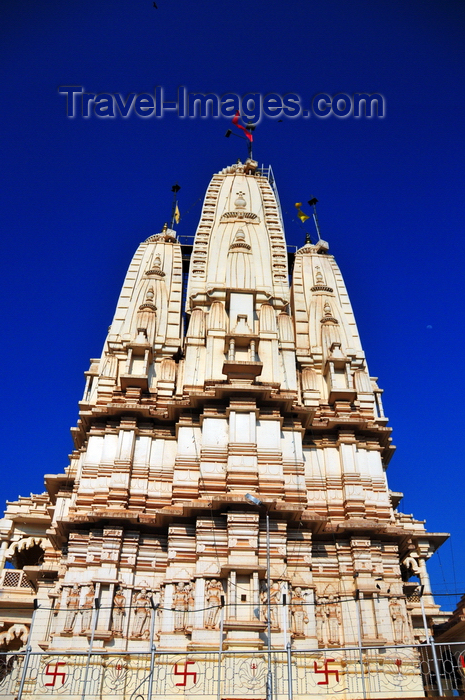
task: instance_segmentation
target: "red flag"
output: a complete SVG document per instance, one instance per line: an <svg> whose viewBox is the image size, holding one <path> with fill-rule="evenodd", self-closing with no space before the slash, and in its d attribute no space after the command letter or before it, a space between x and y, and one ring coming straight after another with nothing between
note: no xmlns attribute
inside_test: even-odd
<svg viewBox="0 0 465 700"><path fill-rule="evenodd" d="M238 110L232 120L233 124L234 124L240 129L244 132L247 138L250 142L253 142L253 137L251 132L246 129L243 125L239 124L239 120L240 114L239 110Z"/></svg>

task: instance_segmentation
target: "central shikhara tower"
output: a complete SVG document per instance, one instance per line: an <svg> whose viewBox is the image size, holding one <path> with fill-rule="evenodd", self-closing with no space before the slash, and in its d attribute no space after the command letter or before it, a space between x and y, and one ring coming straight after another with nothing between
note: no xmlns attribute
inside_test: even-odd
<svg viewBox="0 0 465 700"><path fill-rule="evenodd" d="M22 692L45 697L55 691L73 696L148 697L150 653L157 653L150 693L174 697L187 691L211 697L264 697L268 648L272 648L273 697L287 696L285 650L291 654L295 697L334 693L349 697L374 696L423 694L417 651L407 646L402 657L390 647L425 641L419 602L410 596L420 579L429 623L439 614L431 594L425 563L446 535L427 533L422 522L395 510L402 494L389 492L385 472L393 450L376 378L370 377L349 298L339 269L324 240L288 254L278 198L271 173L249 160L216 173L209 184L193 245L181 245L173 230L166 228L140 244L130 265L101 357L91 361L74 437L75 449L65 473L45 476L47 492L10 502L1 524L3 573L0 602L2 651L24 649L28 636L33 653L34 684L27 675ZM83 673L90 642L93 652L91 669ZM33 598L39 603L33 617Z"/></svg>

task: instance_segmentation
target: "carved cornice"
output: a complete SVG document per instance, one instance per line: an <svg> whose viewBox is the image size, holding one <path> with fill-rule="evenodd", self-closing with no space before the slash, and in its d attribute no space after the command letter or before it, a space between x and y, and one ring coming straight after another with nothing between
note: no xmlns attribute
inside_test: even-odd
<svg viewBox="0 0 465 700"><path fill-rule="evenodd" d="M241 249L251 250L251 246L245 242L239 241L240 242L235 242L230 245L230 250L234 249L243 248Z"/></svg>
<svg viewBox="0 0 465 700"><path fill-rule="evenodd" d="M318 291L322 291L330 293L333 293L334 290L331 287L323 285L314 285L311 289L312 292Z"/></svg>
<svg viewBox="0 0 465 700"><path fill-rule="evenodd" d="M260 221L257 215L251 212L237 211L232 212L225 212L221 217L221 221L242 221L246 218L249 222L258 224Z"/></svg>

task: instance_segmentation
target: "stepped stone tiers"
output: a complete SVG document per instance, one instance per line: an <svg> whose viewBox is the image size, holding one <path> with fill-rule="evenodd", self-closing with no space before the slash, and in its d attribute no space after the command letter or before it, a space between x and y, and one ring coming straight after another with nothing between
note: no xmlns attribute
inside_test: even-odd
<svg viewBox="0 0 465 700"><path fill-rule="evenodd" d="M414 649L402 656L408 686L393 683L402 671L384 647L425 641L419 602L409 599L419 580L424 587L428 623L441 621L432 597L425 562L448 535L426 532L423 522L395 510L402 494L389 491L385 471L394 450L376 378L370 377L345 284L325 241L307 245L288 255L279 203L272 178L251 159L215 173L208 187L193 246L181 246L174 231L166 228L140 244L130 265L101 357L91 361L74 436L75 448L65 473L45 475L46 493L9 502L1 522L0 651L24 650L30 629L32 651L45 653L46 671L37 672L36 696L47 697L59 683L54 655L89 650L124 654L125 673L134 655L147 652L152 637L158 652L180 652L174 674L185 681L163 685L163 694L174 698L200 682L209 652L224 651L225 677L229 651L242 652L249 666L236 676L240 697L253 695L264 654L255 665L250 652L267 649L269 629L271 648L282 651L288 642L297 656L295 697L335 693L343 697L362 697L349 683L352 670L342 650L362 645L372 648L366 659L366 673L378 663L379 697L424 695ZM103 684L103 694L125 697L123 690ZM203 686L202 694L217 698L216 686ZM272 664L276 675L286 660L278 655ZM256 497L263 505L252 505L245 494ZM31 630L34 598L39 604ZM288 697L278 684L273 693ZM269 517L269 543L267 547L266 513Z"/></svg>

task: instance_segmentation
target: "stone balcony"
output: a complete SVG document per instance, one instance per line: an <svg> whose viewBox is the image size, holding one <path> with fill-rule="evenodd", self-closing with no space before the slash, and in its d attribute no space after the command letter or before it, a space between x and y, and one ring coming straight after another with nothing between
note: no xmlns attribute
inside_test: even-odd
<svg viewBox="0 0 465 700"><path fill-rule="evenodd" d="M35 594L35 590L25 571L14 569L4 569L0 574L0 608L7 609L16 609L25 607L27 608L32 607Z"/></svg>

